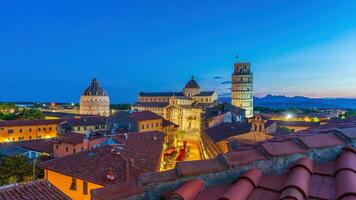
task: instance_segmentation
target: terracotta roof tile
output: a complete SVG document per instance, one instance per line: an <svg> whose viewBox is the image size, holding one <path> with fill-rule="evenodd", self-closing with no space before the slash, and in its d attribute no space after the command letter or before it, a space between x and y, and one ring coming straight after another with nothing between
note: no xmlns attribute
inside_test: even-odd
<svg viewBox="0 0 356 200"><path fill-rule="evenodd" d="M334 175L334 171L336 163L337 162L326 162L328 163L319 164L315 166L314 167L314 173L317 174L325 176L332 176Z"/></svg>
<svg viewBox="0 0 356 200"><path fill-rule="evenodd" d="M45 180L36 180L38 181L34 181L4 188L0 190L0 199L3 200L58 200L69 200L71 199L55 187Z"/></svg>
<svg viewBox="0 0 356 200"><path fill-rule="evenodd" d="M204 186L204 182L196 179L197 180L192 180L185 183L173 192L171 194L169 199L176 200L194 200L198 194L203 188Z"/></svg>
<svg viewBox="0 0 356 200"><path fill-rule="evenodd" d="M252 150L234 151L223 155L224 158L228 165L232 167L235 166L239 165L246 164L259 160L266 159L266 157L261 154L258 150L254 149Z"/></svg>
<svg viewBox="0 0 356 200"><path fill-rule="evenodd" d="M355 198L356 196L356 173L350 170L341 170L343 171L339 171L336 175L336 192L337 198L338 200L342 200L346 197L351 197Z"/></svg>
<svg viewBox="0 0 356 200"><path fill-rule="evenodd" d="M211 187L204 189L204 191L199 193L195 199L196 200L216 200L220 197L227 191L230 189L231 185L229 184L227 185L220 185Z"/></svg>
<svg viewBox="0 0 356 200"><path fill-rule="evenodd" d="M32 140L22 141L14 143L15 144L24 148L26 148L34 151L51 154L53 153L53 147L54 139L39 139L35 140Z"/></svg>
<svg viewBox="0 0 356 200"><path fill-rule="evenodd" d="M342 170L348 170L352 171L356 173L356 161L355 163L356 158L356 154L350 151L345 151L338 159L337 165L336 166L335 173L337 173Z"/></svg>
<svg viewBox="0 0 356 200"><path fill-rule="evenodd" d="M217 159L211 159L209 160L203 160L193 161L179 162L176 164L178 171L179 175L182 176L186 176L199 174L204 173L208 173L220 171L221 171L227 168Z"/></svg>
<svg viewBox="0 0 356 200"><path fill-rule="evenodd" d="M267 190L260 188L256 188L251 194L248 198L248 200L278 200L280 195L280 193L275 191Z"/></svg>
<svg viewBox="0 0 356 200"><path fill-rule="evenodd" d="M222 200L243 200L247 199L250 194L258 184L262 176L262 172L256 169L252 169L242 174L242 175L235 184L233 184L229 190L223 194L221 198L218 199Z"/></svg>
<svg viewBox="0 0 356 200"><path fill-rule="evenodd" d="M298 153L303 153L304 151L304 149L303 149L295 143L291 141L287 141L285 142L274 142L264 143L261 145L263 148L269 155L274 156L280 156Z"/></svg>
<svg viewBox="0 0 356 200"><path fill-rule="evenodd" d="M156 182L163 182L170 181L174 180L178 178L178 175L175 169L170 170L164 171L160 173L155 173L155 172L140 174L140 176L139 177L141 182L145 184L148 184Z"/></svg>
<svg viewBox="0 0 356 200"><path fill-rule="evenodd" d="M157 171L159 168L162 151L164 140L164 133L156 131L150 131L152 132L136 133L127 134L127 138L119 135L115 137L122 143L114 145L111 145L95 148L93 150L81 152L73 155L55 159L42 163L39 166L46 169L70 176L78 178L102 185L123 182L127 181L139 176L140 173ZM114 181L107 179L107 175L110 169L116 177Z"/></svg>
<svg viewBox="0 0 356 200"><path fill-rule="evenodd" d="M287 177L288 176L273 175L269 175L271 176L263 176L260 181L258 186L261 188L262 188L275 191L278 192L282 190L283 186L284 183Z"/></svg>
<svg viewBox="0 0 356 200"><path fill-rule="evenodd" d="M340 145L344 143L344 141L339 138L335 135L331 133L329 134L321 134L310 136L301 137L299 138L304 145L309 148L319 148L333 146Z"/></svg>
<svg viewBox="0 0 356 200"><path fill-rule="evenodd" d="M328 176L316 175L315 174L311 177L309 185L309 196L321 199L335 199L336 194L335 191L335 178L333 177Z"/></svg>
<svg viewBox="0 0 356 200"><path fill-rule="evenodd" d="M348 138L351 139L356 139L356 127L352 128L344 129L336 129Z"/></svg>
<svg viewBox="0 0 356 200"><path fill-rule="evenodd" d="M139 194L143 192L143 188L140 185L138 179L132 179L134 180L128 182L120 183L117 185L109 185L105 187L105 190L102 189L104 188L100 188L95 190L91 190L91 193L97 196L100 196L106 199L112 199L110 200L116 199L120 199L120 200L126 197L131 195L135 195Z"/></svg>
<svg viewBox="0 0 356 200"><path fill-rule="evenodd" d="M313 170L312 161L307 158L301 158L291 169L291 171L284 185L282 190L281 199L288 198L304 199L304 198L308 197L309 193L309 182L310 178L313 173L312 168Z"/></svg>

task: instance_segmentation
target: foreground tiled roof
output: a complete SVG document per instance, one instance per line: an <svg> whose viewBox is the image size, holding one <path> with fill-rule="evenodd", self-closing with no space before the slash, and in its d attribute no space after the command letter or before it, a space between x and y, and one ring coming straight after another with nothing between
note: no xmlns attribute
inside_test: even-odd
<svg viewBox="0 0 356 200"><path fill-rule="evenodd" d="M55 187L45 180L36 180L38 181L34 181L22 184L7 187L3 188L0 188L0 199L3 200L70 200L70 198L60 191Z"/></svg>
<svg viewBox="0 0 356 200"><path fill-rule="evenodd" d="M347 200L356 199L356 148L344 149L346 150L334 161L321 164L313 164L313 161L306 157L300 159L290 166L287 171L280 175L271 175L263 174L261 170L254 168L247 170L238 177L234 183L218 185L203 189L205 184L203 180L197 179L187 181L171 193L167 195L167 199L215 200L217 199L262 200L292 200L315 199L330 199Z"/></svg>
<svg viewBox="0 0 356 200"><path fill-rule="evenodd" d="M174 169L158 173L148 173L142 174L132 182L113 185L92 191L92 196L96 200L113 200L126 198L133 199L158 199L163 197L175 199L203 200L218 199L260 200L289 199L299 200L306 199L333 199L344 200L353 199L356 194L356 148L356 131L352 132L347 130L348 135L344 134L342 129L335 132L317 135L302 136L276 142L272 140L257 145L253 148L222 154L213 159L183 162L179 162Z"/></svg>
<svg viewBox="0 0 356 200"><path fill-rule="evenodd" d="M161 119L163 118L159 115L157 115L157 114L150 111L142 111L138 112L134 112L130 114L136 119L139 120L150 120Z"/></svg>
<svg viewBox="0 0 356 200"><path fill-rule="evenodd" d="M156 171L159 167L164 140L164 133L156 131L150 131L152 132L136 133L130 133L123 135L118 135L113 138L117 141L117 144L110 145L94 148L93 150L89 151L80 152L76 154L44 162L39 165L42 168L57 172L66 175L102 185L125 182L139 175L140 173ZM110 171L114 174L115 178L114 180L110 180L106 177Z"/></svg>
<svg viewBox="0 0 356 200"><path fill-rule="evenodd" d="M0 121L0 127L6 127L19 126L23 126L40 125L49 125L58 124L64 121L63 119L57 119L53 120L10 120Z"/></svg>

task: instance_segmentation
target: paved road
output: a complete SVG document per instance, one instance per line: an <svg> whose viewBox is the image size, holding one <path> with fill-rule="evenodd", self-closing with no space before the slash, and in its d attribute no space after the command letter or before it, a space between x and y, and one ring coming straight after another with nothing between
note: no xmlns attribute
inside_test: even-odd
<svg viewBox="0 0 356 200"><path fill-rule="evenodd" d="M192 131L190 132L186 132L184 135L183 140L185 140L187 141L187 145L190 150L190 151L186 159L186 161L193 160L199 160L201 159L200 144L200 136L198 131Z"/></svg>

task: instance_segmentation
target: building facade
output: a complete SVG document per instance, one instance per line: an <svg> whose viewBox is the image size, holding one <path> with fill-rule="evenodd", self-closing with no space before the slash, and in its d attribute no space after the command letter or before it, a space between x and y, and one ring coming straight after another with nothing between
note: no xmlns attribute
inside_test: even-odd
<svg viewBox="0 0 356 200"><path fill-rule="evenodd" d="M82 96L80 98L80 114L92 115L109 116L110 114L110 102L109 97L106 91L103 90L100 86L98 81L94 78L91 82L90 86L84 91Z"/></svg>
<svg viewBox="0 0 356 200"><path fill-rule="evenodd" d="M193 76L190 81L185 85L182 92L150 92L152 93L143 92L139 93L138 100L132 107L133 110L140 110L138 111L148 110L153 112L161 116L167 120L175 124L179 125L180 129L187 131L196 130L200 130L201 118L201 114L204 109L211 106L216 104L218 99L217 93L214 91L201 91L199 84L195 81Z"/></svg>
<svg viewBox="0 0 356 200"><path fill-rule="evenodd" d="M64 121L61 118L56 120L14 120L0 121L0 143L7 142L13 142L29 140L40 139L45 139L52 138L57 136L57 128L59 124Z"/></svg>
<svg viewBox="0 0 356 200"><path fill-rule="evenodd" d="M246 62L242 63L239 62L234 64L234 71L232 75L232 82L231 93L232 105L239 107L240 107L246 110L246 117L252 117L253 115L253 72L252 74L250 63Z"/></svg>

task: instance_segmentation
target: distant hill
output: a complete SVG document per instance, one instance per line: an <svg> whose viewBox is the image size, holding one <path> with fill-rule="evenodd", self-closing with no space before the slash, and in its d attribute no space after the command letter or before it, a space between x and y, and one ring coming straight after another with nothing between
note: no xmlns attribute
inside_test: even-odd
<svg viewBox="0 0 356 200"><path fill-rule="evenodd" d="M356 99L338 98L312 98L301 96L290 97L278 95L270 95L270 94L262 98L254 97L254 106L258 106L277 109L294 108L345 108L356 109ZM229 97L222 97L218 99L222 102L230 102L231 98Z"/></svg>

